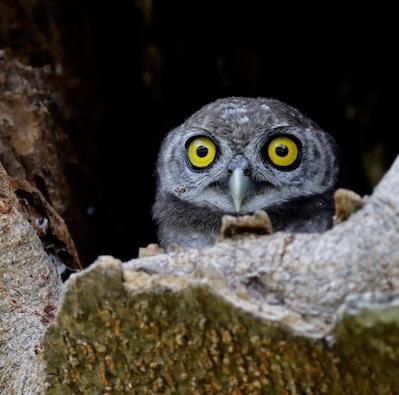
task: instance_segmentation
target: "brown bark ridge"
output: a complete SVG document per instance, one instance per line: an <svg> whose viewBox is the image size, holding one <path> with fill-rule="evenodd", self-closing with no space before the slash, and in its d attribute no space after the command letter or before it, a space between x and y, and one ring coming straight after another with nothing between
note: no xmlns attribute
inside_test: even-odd
<svg viewBox="0 0 399 395"><path fill-rule="evenodd" d="M63 159L70 154L73 159L73 153L68 150L69 144L66 134L54 120L50 108L54 99L44 81L49 70L45 68L34 68L23 65L14 60L10 61L0 58L0 159L8 173L11 176L29 181L39 189L49 202L61 215L65 214L70 198L70 191L65 175Z"/></svg>
<svg viewBox="0 0 399 395"><path fill-rule="evenodd" d="M73 241L61 216L65 218L71 213L73 203L69 186L65 175L68 162L76 160L71 149L66 133L55 120L56 117L52 108L54 104L49 88L46 84L47 73L46 68L40 69L22 65L16 61L8 61L0 56L0 161L13 179L12 183L21 203L21 209L34 227L49 253L56 259L74 270L80 268L80 261Z"/></svg>
<svg viewBox="0 0 399 395"><path fill-rule="evenodd" d="M44 330L54 316L62 285L61 280L54 265L48 257L36 232L20 211L20 203L9 181L8 175L0 163L0 393L13 395L44 393L43 361L40 343Z"/></svg>
<svg viewBox="0 0 399 395"><path fill-rule="evenodd" d="M270 235L241 237L221 242L212 247L200 250L194 249L136 259L124 264L110 257L103 257L94 265L69 279L55 322L48 327L43 343L48 394L124 393L129 394L221 394L322 394L396 394L399 388L399 327L399 156L390 170L361 209L324 234L294 234L277 233Z"/></svg>

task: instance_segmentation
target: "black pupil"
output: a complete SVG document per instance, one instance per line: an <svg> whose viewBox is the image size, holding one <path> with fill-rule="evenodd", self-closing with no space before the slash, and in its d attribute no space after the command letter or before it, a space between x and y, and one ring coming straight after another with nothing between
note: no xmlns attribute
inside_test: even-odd
<svg viewBox="0 0 399 395"><path fill-rule="evenodd" d="M208 148L204 146L199 146L196 151L198 156L202 158L206 156L208 153Z"/></svg>
<svg viewBox="0 0 399 395"><path fill-rule="evenodd" d="M287 146L283 144L279 144L276 148L276 154L281 157L284 157L288 155L288 148Z"/></svg>

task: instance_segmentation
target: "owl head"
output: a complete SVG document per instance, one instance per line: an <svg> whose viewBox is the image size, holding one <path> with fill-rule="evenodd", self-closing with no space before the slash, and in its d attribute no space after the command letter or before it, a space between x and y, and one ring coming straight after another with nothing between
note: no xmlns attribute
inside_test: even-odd
<svg viewBox="0 0 399 395"><path fill-rule="evenodd" d="M292 200L320 194L334 187L337 178L338 168L335 142L331 136L323 131L312 121L293 108L277 100L260 98L245 98L233 97L218 100L205 106L195 113L180 126L170 132L162 144L158 161L158 194L168 194L195 206L232 214L244 214L282 204Z"/></svg>

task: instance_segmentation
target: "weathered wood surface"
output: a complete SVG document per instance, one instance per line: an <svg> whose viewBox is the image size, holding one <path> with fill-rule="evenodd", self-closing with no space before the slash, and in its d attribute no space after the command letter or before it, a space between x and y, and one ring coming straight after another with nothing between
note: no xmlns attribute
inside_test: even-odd
<svg viewBox="0 0 399 395"><path fill-rule="evenodd" d="M42 352L40 344L41 338L47 325L53 320L62 286L61 280L54 265L48 257L36 232L21 212L19 202L9 182L9 178L0 163L0 393L14 395L37 393L43 393L44 389L43 364Z"/></svg>
<svg viewBox="0 0 399 395"><path fill-rule="evenodd" d="M75 208L66 176L68 165L74 158L66 133L55 119L56 115L51 109L56 106L51 96L50 86L46 84L46 69L25 66L14 60L2 59L0 54L0 161L11 178L11 183L21 203L21 210L29 220L42 240L48 252L58 260L61 254L63 263L72 268L80 268L80 260L73 241L64 220Z"/></svg>
<svg viewBox="0 0 399 395"><path fill-rule="evenodd" d="M55 266L66 256L54 258L47 235L51 235L68 254L67 264L79 266L72 241L64 222L54 208L59 197L62 211L62 163L52 162L53 176L41 194L34 169L42 172L47 153L43 138L56 150L58 143L45 130L58 127L40 104L42 93L32 94L43 77L37 70L16 64L3 63L0 84L4 88L0 96L0 136L2 140L1 158L9 171L0 170L0 394L151 393L347 393L394 394L399 386L396 369L398 364L399 216L399 158L371 196L362 202L350 199L346 203L362 208L324 234L277 234L240 237L238 232L224 232L217 245L201 250L181 250L133 260L124 264L109 257L71 278L60 301L63 286ZM46 332L58 308L58 316ZM52 185L56 185L54 194L50 193ZM43 227L43 219L50 222Z"/></svg>
<svg viewBox="0 0 399 395"><path fill-rule="evenodd" d="M396 394L399 387L397 368L399 359L399 158L360 211L324 234L277 234L224 241L210 248L158 255L134 260L124 264L110 257L103 257L93 266L69 280L57 318L46 333L44 344L44 355L47 362L47 377L50 394L81 393L166 393L299 394Z"/></svg>

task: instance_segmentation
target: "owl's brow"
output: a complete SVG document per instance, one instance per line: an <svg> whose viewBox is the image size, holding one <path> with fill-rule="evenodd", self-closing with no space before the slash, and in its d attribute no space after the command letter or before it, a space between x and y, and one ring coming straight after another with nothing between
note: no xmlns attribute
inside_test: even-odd
<svg viewBox="0 0 399 395"><path fill-rule="evenodd" d="M202 135L215 139L215 136L208 130L202 127L202 126L191 125L185 130L189 131L189 137L192 137L198 135Z"/></svg>
<svg viewBox="0 0 399 395"><path fill-rule="evenodd" d="M271 130L290 127L293 126L285 122L283 123L277 124L272 126L270 129Z"/></svg>

